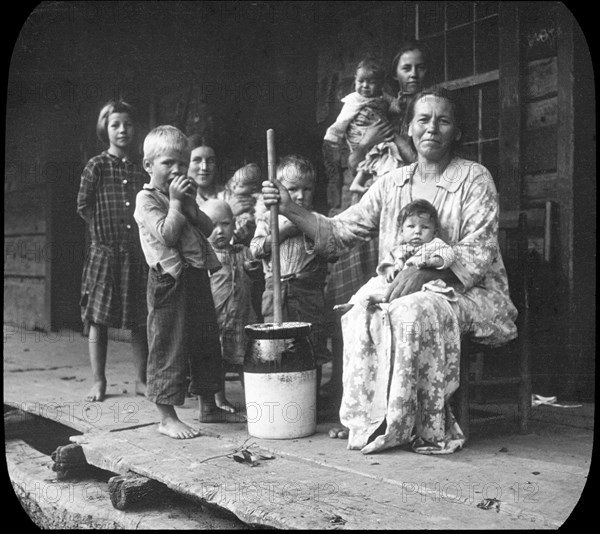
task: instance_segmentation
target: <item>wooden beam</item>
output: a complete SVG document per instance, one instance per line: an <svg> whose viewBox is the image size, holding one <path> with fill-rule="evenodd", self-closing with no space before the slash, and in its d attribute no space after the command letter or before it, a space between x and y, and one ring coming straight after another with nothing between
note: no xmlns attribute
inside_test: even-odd
<svg viewBox="0 0 600 534"><path fill-rule="evenodd" d="M556 23L559 30L557 40L557 101L558 105L557 116L556 171L559 178L557 185L557 195L560 200L559 227L560 242L557 253L557 278L559 282L558 306L563 312L561 316L563 326L559 333L562 352L569 354L567 361L557 353L556 358L555 371L561 378L555 381L558 395L569 398L579 389L577 372L580 362L577 346L581 344L576 332L578 319L571 315L575 312L573 250L574 242L573 225L574 149L575 136L574 127L574 57L573 18L567 7L563 6L562 15Z"/></svg>
<svg viewBox="0 0 600 534"><path fill-rule="evenodd" d="M558 392L565 398L594 398L595 342L595 240L596 140L594 84L590 45L576 19L566 6L560 5L557 64L558 76L558 122L557 175L560 179L557 185L557 193L560 199L559 227L560 241L558 246L561 281L564 287L563 320L566 326L562 352L568 351L568 364L563 364Z"/></svg>
<svg viewBox="0 0 600 534"><path fill-rule="evenodd" d="M500 138L499 151L499 173L498 180L500 196L501 209L514 209L521 206L521 136L522 112L521 108L522 96L522 58L519 13L519 7L517 2L502 2L499 6L499 84L500 106L499 134Z"/></svg>
<svg viewBox="0 0 600 534"><path fill-rule="evenodd" d="M51 469L56 473L57 481L84 476L92 472L96 471L96 468L88 464L82 448L79 444L69 444L64 446L60 446L50 455L54 463Z"/></svg>
<svg viewBox="0 0 600 534"><path fill-rule="evenodd" d="M568 295L572 295L573 287L573 204L575 127L574 118L574 63L573 16L566 7L562 6L563 14L560 18L560 31L558 35L557 77L558 95L557 126L557 158L556 162L557 174L560 178L557 183L557 195L561 202L560 225L560 234L561 238L559 259Z"/></svg>
<svg viewBox="0 0 600 534"><path fill-rule="evenodd" d="M44 320L44 324L39 326L45 331L49 331L54 330L52 320L53 320L52 283L52 273L53 261L44 261L45 279ZM45 185L46 197L45 213L46 221L46 240L45 244L53 244L53 192L54 188L52 183L46 181Z"/></svg>
<svg viewBox="0 0 600 534"><path fill-rule="evenodd" d="M451 90L463 89L468 87L472 87L499 80L499 70L494 70L485 73L472 75L462 78L436 84L437 87L442 87Z"/></svg>
<svg viewBox="0 0 600 534"><path fill-rule="evenodd" d="M137 504L141 504L155 502L166 491L167 487L155 480L139 475L133 473L126 475L119 475L112 477L108 480L108 484L109 496L113 507L119 510L126 510L131 508Z"/></svg>

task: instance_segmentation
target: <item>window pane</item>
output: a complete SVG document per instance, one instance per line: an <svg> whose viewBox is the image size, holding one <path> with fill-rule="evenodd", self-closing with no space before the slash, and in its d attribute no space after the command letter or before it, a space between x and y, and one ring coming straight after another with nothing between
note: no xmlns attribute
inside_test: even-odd
<svg viewBox="0 0 600 534"><path fill-rule="evenodd" d="M436 33L444 31L444 6L443 2L419 2L418 7L419 38Z"/></svg>
<svg viewBox="0 0 600 534"><path fill-rule="evenodd" d="M498 137L499 127L499 99L498 82L492 82L480 86L482 93L482 130L481 132L482 138L488 139Z"/></svg>
<svg viewBox="0 0 600 534"><path fill-rule="evenodd" d="M498 17L494 17L475 23L475 36L476 72L478 73L489 72L487 71L498 69L499 63L498 40Z"/></svg>
<svg viewBox="0 0 600 534"><path fill-rule="evenodd" d="M479 2L475 2L475 17L478 19L498 13L498 1L481 1Z"/></svg>
<svg viewBox="0 0 600 534"><path fill-rule="evenodd" d="M491 142L487 142L482 144L482 159L481 163L488 169L494 178L494 182L498 185L500 181L500 177L498 175L499 162L498 141L493 141Z"/></svg>
<svg viewBox="0 0 600 534"><path fill-rule="evenodd" d="M447 50L448 72L448 80L451 80L468 76L473 74L473 26L468 26L447 32Z"/></svg>
<svg viewBox="0 0 600 534"><path fill-rule="evenodd" d="M427 72L425 82L425 86L429 86L434 85L445 80L444 75L444 46L443 35L422 40L427 48L428 55Z"/></svg>
<svg viewBox="0 0 600 534"><path fill-rule="evenodd" d="M479 123L478 117L479 113L479 94L478 87L468 87L461 89L459 93L460 105L462 108L463 119L462 124L462 141L466 143L470 141L476 141L479 137L478 127Z"/></svg>
<svg viewBox="0 0 600 534"><path fill-rule="evenodd" d="M471 2L446 2L446 13L447 27L450 28L473 21L473 6Z"/></svg>
<svg viewBox="0 0 600 534"><path fill-rule="evenodd" d="M459 147L456 152L459 157L473 161L478 161L478 148L476 143L467 145L464 144Z"/></svg>

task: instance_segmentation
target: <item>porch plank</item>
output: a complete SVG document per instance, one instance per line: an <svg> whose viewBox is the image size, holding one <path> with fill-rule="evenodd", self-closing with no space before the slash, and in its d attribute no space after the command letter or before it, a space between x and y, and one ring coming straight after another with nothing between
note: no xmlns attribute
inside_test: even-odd
<svg viewBox="0 0 600 534"><path fill-rule="evenodd" d="M83 448L88 461L98 467L118 473L132 472L161 482L171 489L200 502L216 505L232 512L241 520L251 525L288 529L292 528L309 529L355 528L367 529L380 528L382 524L391 524L405 514L396 506L390 505L389 489L386 498L381 493L370 496L352 489L356 485L356 478L334 482L331 471L279 457L272 460L264 460L256 467L238 463L226 456L237 450L235 445L211 436L202 436L193 440L176 441L161 435L154 429L139 429L145 438L134 440L108 433L79 436L75 437ZM418 522L411 522L412 528L418 528Z"/></svg>
<svg viewBox="0 0 600 534"><path fill-rule="evenodd" d="M345 451L346 461L349 453L364 458L364 468L350 469L332 460L336 467L323 460L321 464L302 456L304 440L284 444L299 448L294 455L276 452L274 459L262 461L255 467L235 462L229 455L244 444L248 446L257 441L253 451L268 451L265 440L244 440L242 436L235 442L207 435L189 440L173 440L156 432L155 427L143 427L117 433L97 432L71 438L82 446L88 462L103 469L118 473L133 473L158 481L180 494L202 505L213 505L230 511L248 525L284 529L414 529L479 528L484 523L492 528L531 528L531 524L557 526L547 520L511 510L510 505L503 503L503 513L490 514L475 507L474 495L439 495L439 489L427 487L413 464L405 473L404 477L387 478L390 472L386 469L368 473L369 465L389 464L384 457L364 457L357 451ZM418 455L406 452L395 458L412 464Z"/></svg>

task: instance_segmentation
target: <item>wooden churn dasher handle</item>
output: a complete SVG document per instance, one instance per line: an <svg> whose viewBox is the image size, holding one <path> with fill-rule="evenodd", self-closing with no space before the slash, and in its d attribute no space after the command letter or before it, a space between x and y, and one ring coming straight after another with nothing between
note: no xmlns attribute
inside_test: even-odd
<svg viewBox="0 0 600 534"><path fill-rule="evenodd" d="M274 204L270 206L271 228L271 261L272 267L274 322L278 324L282 324L281 276L279 240L279 230L278 219L279 213L278 204ZM267 147L268 177L270 182L274 183L276 176L275 134L273 129L267 129Z"/></svg>

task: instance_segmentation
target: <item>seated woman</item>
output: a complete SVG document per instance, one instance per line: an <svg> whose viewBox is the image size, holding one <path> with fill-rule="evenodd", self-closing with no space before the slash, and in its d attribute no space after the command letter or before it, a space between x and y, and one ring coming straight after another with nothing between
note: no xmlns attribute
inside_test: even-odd
<svg viewBox="0 0 600 534"><path fill-rule="evenodd" d="M510 300L505 268L498 247L498 195L490 172L483 165L454 156L454 150L461 137L461 118L456 101L450 92L440 89L418 93L410 105L408 134L417 153L417 162L394 170L378 179L358 203L332 218L309 212L292 202L286 189L278 183L263 182L263 197L267 207L278 202L280 211L314 241L317 250L334 257L378 231L380 256L399 241L398 215L403 206L418 198L429 200L439 212L440 237L453 248L456 257L449 269L420 269L413 267L401 271L390 285L385 297L387 305L369 307L355 306L342 317L344 349L343 392L340 420L349 430L348 449L359 449L366 454L401 445L411 445L414 451L427 454L448 454L462 447L465 439L451 411L449 399L459 386L459 372L461 335L470 335L476 342L493 345L504 343L516 337L516 309ZM431 280L438 280L455 289L456 299L450 301L443 292L421 290Z"/></svg>

